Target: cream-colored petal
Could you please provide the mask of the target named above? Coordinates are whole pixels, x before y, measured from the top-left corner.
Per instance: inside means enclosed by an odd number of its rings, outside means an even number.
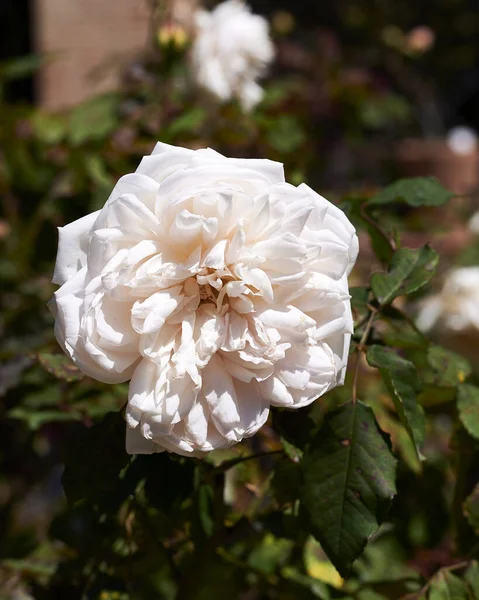
[[[86,265],[89,240],[89,233],[101,211],[97,211],[86,216],[63,227],[58,227],[59,240],[55,268],[53,278],[53,283],[62,285]]]

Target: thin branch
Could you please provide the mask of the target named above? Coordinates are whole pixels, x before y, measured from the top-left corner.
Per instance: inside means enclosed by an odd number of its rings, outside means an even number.
[[[357,330],[361,328],[365,325],[369,318],[369,313],[367,313],[359,322],[355,323],[354,324],[354,329]]]
[[[237,465],[247,461],[280,454],[284,454],[284,450],[280,449],[282,450],[267,451],[256,454],[241,457],[229,460],[222,463],[213,469],[213,473],[224,472],[236,466]]]

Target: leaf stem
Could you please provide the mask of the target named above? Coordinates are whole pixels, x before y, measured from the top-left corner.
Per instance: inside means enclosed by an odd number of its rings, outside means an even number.
[[[392,240],[377,222],[368,214],[367,210],[368,206],[368,202],[364,202],[360,207],[360,214],[363,219],[374,229],[379,233],[384,240],[389,246],[392,253],[393,253],[397,250],[397,246],[394,240]]]

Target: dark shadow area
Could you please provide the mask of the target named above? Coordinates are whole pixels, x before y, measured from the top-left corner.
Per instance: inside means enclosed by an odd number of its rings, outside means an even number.
[[[0,22],[4,25],[0,39],[0,61],[3,62],[13,58],[20,57],[31,54],[34,50],[33,45],[32,15],[33,11],[33,0],[0,0]],[[13,81],[8,84],[5,94],[8,101],[16,102],[20,101],[31,102],[35,101],[35,85],[33,75]]]

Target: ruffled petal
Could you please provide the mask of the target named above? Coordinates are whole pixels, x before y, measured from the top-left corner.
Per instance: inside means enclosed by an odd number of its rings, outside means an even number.
[[[102,368],[85,347],[85,338],[83,330],[85,284],[88,270],[84,268],[72,278],[65,283],[54,295],[55,315],[55,336],[62,347],[80,369],[93,378],[106,383],[118,383],[128,381],[132,376],[137,358],[136,353],[134,361],[127,365],[125,369],[119,370],[116,364],[110,369]]]
[[[97,211],[86,216],[63,227],[58,227],[59,240],[55,268],[52,282],[61,286],[86,265],[89,240],[89,233],[101,211]]]

